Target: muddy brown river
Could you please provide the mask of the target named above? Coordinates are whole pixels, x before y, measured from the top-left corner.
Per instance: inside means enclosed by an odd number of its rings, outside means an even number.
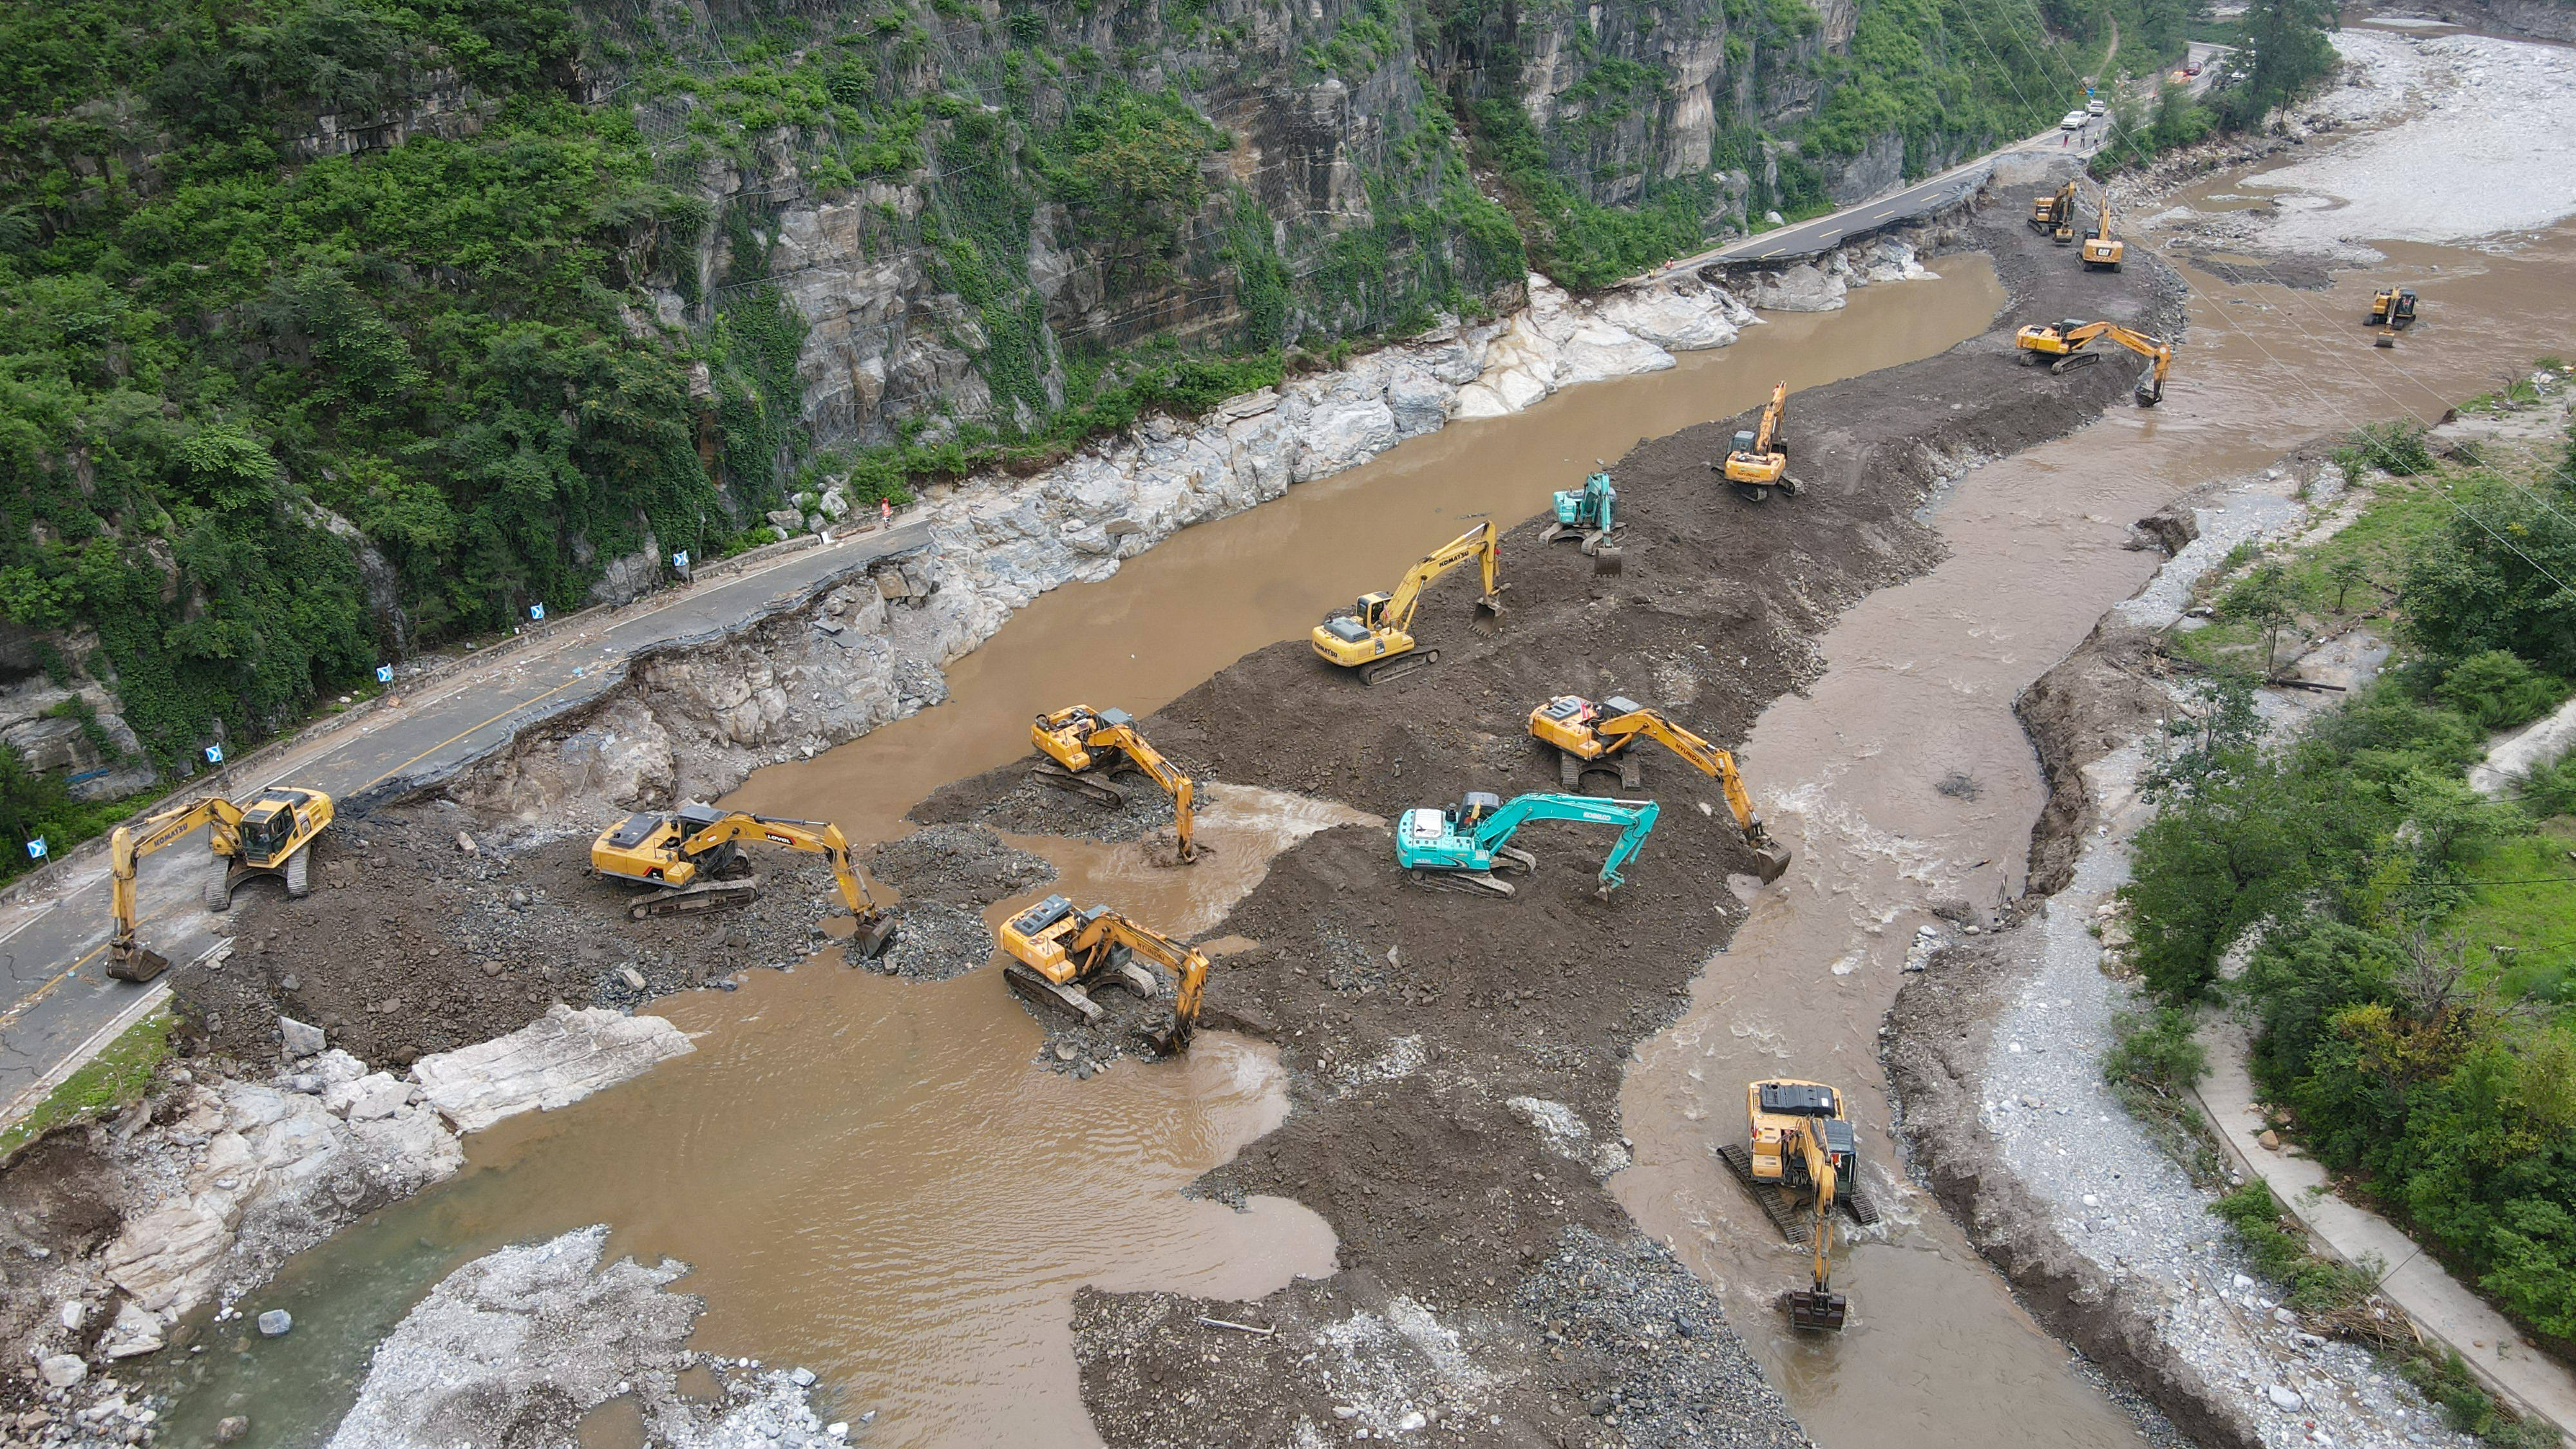
[[[2184,489],[2336,425],[2387,414],[2488,387],[2494,358],[2535,355],[2570,335],[2566,232],[2512,257],[2417,247],[2393,266],[2442,304],[2397,354],[2373,353],[2355,319],[2371,278],[2350,275],[2330,296],[2208,282],[2163,409],[2118,411],[2078,437],[1972,473],[1937,510],[1956,557],[1923,580],[1870,597],[1828,635],[1825,678],[1766,712],[1747,747],[1771,818],[1801,858],[1700,978],[1684,1019],[1641,1050],[1622,1101],[1639,1164],[1614,1181],[1629,1211],[1725,1293],[1731,1314],[1820,1444],[1986,1445],[2007,1418],[2019,1443],[2134,1443],[2130,1422],[2079,1376],[1948,1223],[1894,1173],[1874,1044],[1907,939],[1934,897],[1990,901],[2013,888],[2040,794],[2009,700],[2150,570],[2153,556],[2121,551],[2128,523]],[[1296,1203],[1259,1198],[1241,1215],[1176,1191],[1280,1120],[1286,1101],[1274,1058],[1260,1045],[1208,1032],[1186,1058],[1072,1081],[1029,1065],[1043,1034],[987,970],[932,986],[849,972],[830,951],[806,967],[658,1007],[698,1038],[698,1053],[572,1109],[507,1123],[472,1140],[465,1174],[304,1254],[258,1300],[296,1312],[291,1340],[214,1335],[170,1421],[180,1443],[255,1400],[268,1443],[318,1444],[354,1393],[366,1350],[442,1273],[497,1244],[607,1221],[613,1251],[695,1264],[680,1286],[709,1300],[697,1347],[807,1366],[846,1390],[839,1414],[876,1410],[874,1445],[1092,1444],[1077,1390],[1066,1312],[1077,1285],[1250,1296],[1334,1267],[1330,1226]],[[1752,407],[1782,375],[1795,389],[1935,354],[1986,327],[2002,296],[1982,258],[1945,257],[1942,281],[1866,288],[1840,313],[1786,316],[1665,373],[1572,389],[1517,417],[1453,427],[1238,517],[1186,530],[1102,583],[1046,594],[950,672],[951,701],[807,763],[763,771],[730,803],[840,821],[861,844],[903,833],[902,812],[933,789],[1022,755],[1031,714],[1075,701],[1147,713],[1250,650],[1295,634],[1481,515],[1508,525],[1637,440]],[[1709,1154],[1738,1131],[1744,1079],[1786,1071],[1857,1088],[1889,1230],[1851,1249],[1836,1281],[1856,1305],[1852,1330],[1833,1340],[1792,1342],[1764,1306],[1793,1266]],[[1157,870],[1136,847],[1024,839],[1065,871],[1053,887],[1188,934],[1210,929],[1281,848],[1348,815],[1322,803],[1223,786],[1201,826],[1217,853],[1189,870]],[[1969,802],[1931,790],[1953,771],[1979,782]],[[2257,342],[2308,373],[2285,382]]]

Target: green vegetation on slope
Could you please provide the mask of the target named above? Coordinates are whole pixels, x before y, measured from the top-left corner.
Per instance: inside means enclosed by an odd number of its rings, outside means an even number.
[[[2395,464],[2358,521],[2324,546],[2291,562],[2260,561],[2219,597],[2223,625],[2186,638],[2211,669],[2199,718],[2176,728],[2180,747],[2155,775],[2166,808],[2135,840],[2131,906],[2138,962],[2149,985],[2173,1003],[2216,991],[2221,958],[2259,927],[2241,982],[2226,987],[2259,1021],[2254,1072],[2312,1153],[2362,1187],[2537,1335],[2576,1340],[2576,870],[2567,853],[2576,836],[2576,764],[2561,760],[2504,802],[2477,795],[2464,780],[2491,732],[2533,719],[2564,699],[2574,596],[2554,580],[2576,578],[2576,488],[2545,459],[2476,465],[2436,461],[2416,430],[2380,430],[2355,441],[2350,467]],[[2222,672],[2265,657],[2269,636],[2381,604],[2393,598],[2407,658],[2281,749],[2265,752],[2247,699],[2255,674]]]

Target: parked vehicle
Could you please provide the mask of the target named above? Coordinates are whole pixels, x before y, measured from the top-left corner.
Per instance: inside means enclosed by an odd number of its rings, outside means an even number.
[[[2105,114],[2107,109],[2105,103],[2097,98],[2088,101],[2085,110],[2088,115],[2097,117]]]
[[[2087,123],[2089,118],[2084,110],[2074,110],[2067,113],[2059,124],[2059,129],[2066,131],[2076,131],[2082,129]]]

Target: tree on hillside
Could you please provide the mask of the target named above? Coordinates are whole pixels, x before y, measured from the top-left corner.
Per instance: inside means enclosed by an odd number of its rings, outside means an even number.
[[[2255,125],[2273,108],[2291,100],[2331,70],[2337,59],[2328,35],[2337,26],[2339,7],[2331,0],[2252,0],[2242,23],[2243,53],[2238,58],[2237,81],[2212,96],[2230,130]]]

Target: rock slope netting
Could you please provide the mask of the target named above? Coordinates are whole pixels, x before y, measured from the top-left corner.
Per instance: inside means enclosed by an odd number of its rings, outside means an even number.
[[[1355,1421],[1372,1432],[1469,1414],[1548,1439],[1585,1416],[1639,1444],[1713,1433],[1750,1444],[1803,1439],[1695,1279],[1637,1234],[1600,1184],[1624,1159],[1615,1110],[1621,1067],[1633,1043],[1661,1026],[1742,912],[1727,882],[1751,862],[1708,782],[1658,753],[1643,766],[1663,816],[1614,901],[1593,898],[1601,834],[1560,826],[1523,832],[1542,865],[1508,903],[1421,889],[1399,879],[1384,831],[1345,826],[1293,847],[1218,929],[1260,943],[1226,958],[1210,981],[1209,1018],[1274,1040],[1292,1076],[1290,1120],[1203,1182],[1209,1193],[1289,1195],[1323,1213],[1340,1238],[1343,1273],[1244,1305],[1198,1304],[1164,1295],[1086,1294],[1076,1313],[1087,1403],[1112,1445],[1290,1441]],[[1436,670],[1372,690],[1332,676],[1298,640],[1250,654],[1148,721],[1155,741],[1199,776],[1329,796],[1385,817],[1477,788],[1509,794],[1555,788],[1556,770],[1525,736],[1528,708],[1565,689],[1627,693],[1664,705],[1719,741],[1740,738],[1763,703],[1816,671],[1813,642],[1852,599],[1928,567],[1939,545],[1916,514],[1945,476],[2081,426],[2129,392],[2130,368],[2106,365],[2057,378],[2017,367],[2010,326],[2077,310],[2165,326],[2174,312],[2157,269],[2136,268],[2102,287],[1998,205],[1974,230],[2016,300],[2002,326],[1942,356],[1800,394],[1799,497],[1750,507],[1709,475],[1732,419],[1645,444],[1614,465],[1627,511],[1624,574],[1600,578],[1573,548],[1540,546],[1532,523],[1505,538],[1510,613],[1497,639],[1467,629],[1468,585],[1435,585],[1417,627],[1444,655]],[[1017,787],[1014,766],[942,793],[933,806],[962,819]],[[1275,1338],[1214,1342],[1202,1315],[1278,1326]]]

